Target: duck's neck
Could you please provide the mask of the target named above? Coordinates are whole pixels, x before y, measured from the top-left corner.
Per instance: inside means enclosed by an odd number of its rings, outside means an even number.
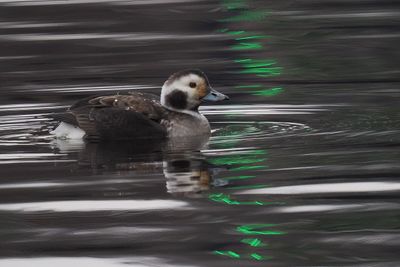
[[[200,114],[197,107],[195,110],[190,110],[184,109],[186,110],[178,109],[162,104],[164,108],[168,109],[170,111],[178,113],[185,114],[198,118],[202,117],[204,116]]]
[[[166,108],[171,111],[169,118],[170,127],[168,133],[170,137],[205,135],[209,135],[211,130],[210,125],[206,117],[200,113],[195,111],[187,110],[181,110],[171,109],[167,107]]]

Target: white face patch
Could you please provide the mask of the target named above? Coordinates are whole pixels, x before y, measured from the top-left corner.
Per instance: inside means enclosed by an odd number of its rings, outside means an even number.
[[[169,108],[176,109],[168,103],[168,96],[178,91],[183,92],[186,96],[186,104],[184,109],[191,110],[199,106],[201,102],[197,89],[198,85],[203,83],[204,84],[206,80],[198,75],[193,73],[188,73],[190,74],[185,75],[173,80],[167,80],[164,84],[162,88],[161,95],[161,104]],[[195,89],[190,86],[191,82],[196,84]]]

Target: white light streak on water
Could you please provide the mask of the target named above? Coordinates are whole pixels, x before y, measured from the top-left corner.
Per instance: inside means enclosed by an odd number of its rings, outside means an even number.
[[[343,205],[306,205],[289,207],[281,208],[274,210],[280,213],[295,213],[314,212],[323,212],[339,210],[343,210],[359,208],[363,206],[364,205],[350,204],[347,204]]]
[[[159,88],[159,86],[139,85],[121,85],[117,86],[114,85],[110,86],[76,86],[74,87],[44,88],[35,89],[31,88],[26,88],[30,91],[44,92],[63,93],[68,93],[73,92],[71,93],[82,92],[89,92],[110,91],[121,91],[125,90],[126,91],[139,89],[143,90],[144,89],[150,89]],[[24,91],[24,90],[19,89],[19,90]]]
[[[173,265],[166,263],[163,259],[152,257],[121,258],[104,258],[82,257],[44,257],[40,258],[6,258],[0,259],[0,265],[3,267],[52,267],[56,266],[60,267],[81,266],[111,267],[154,267],[156,266],[171,267],[175,266],[178,267],[181,265],[173,264]],[[190,267],[186,265],[184,266]]]
[[[375,211],[394,210],[399,210],[400,205],[396,203],[363,203],[361,204],[331,204],[309,205],[303,205],[287,207],[282,207],[271,210],[271,212],[284,213],[297,213],[318,212],[350,212],[348,211],[355,212]]]
[[[194,2],[198,2],[202,0],[50,0],[46,1],[36,0],[1,0],[0,3],[1,4],[9,6],[35,6],[58,5],[65,5],[88,4],[92,3],[97,4],[102,3],[112,5],[143,5],[164,4],[183,3]]]
[[[47,163],[59,163],[72,162],[76,162],[76,160],[66,160],[68,159],[62,160],[58,159],[46,160],[43,159],[39,160],[10,160],[0,161],[0,165],[3,164],[24,164],[29,163],[31,164],[36,163],[40,164]]]
[[[18,183],[0,184],[0,189],[18,189],[22,188],[26,189],[43,188],[60,187],[67,188],[65,187],[83,186],[87,186],[89,185],[94,186],[110,184],[114,185],[126,183],[138,183],[149,182],[154,179],[149,178],[144,179],[117,179],[99,180],[89,181],[75,182],[71,181],[65,182],[42,182],[22,183]]]
[[[79,201],[60,201],[38,202],[11,204],[0,204],[0,210],[7,211],[39,212],[40,211],[69,212],[108,211],[135,211],[158,210],[166,210],[191,209],[187,202],[171,200],[95,200],[91,201],[89,200],[85,201],[85,200]]]
[[[226,36],[221,34],[196,35],[186,34],[179,35],[177,34],[158,34],[154,33],[150,34],[144,33],[107,33],[109,34],[101,33],[76,33],[66,34],[68,33],[58,34],[37,33],[33,34],[6,34],[0,35],[0,40],[15,41],[54,41],[77,40],[91,40],[106,39],[114,41],[133,41],[137,42],[142,41],[150,41],[173,40],[178,40],[201,39],[213,39],[226,38]]]
[[[315,184],[303,185],[285,186],[269,188],[256,189],[246,190],[236,194],[275,194],[280,195],[303,194],[333,193],[352,193],[369,192],[392,191],[396,191],[400,190],[400,183],[390,182],[352,182],[348,183],[337,183]]]
[[[327,106],[313,105],[263,105],[257,104],[259,105],[230,105],[208,106],[203,106],[199,109],[203,114],[210,115],[222,114],[245,115],[251,115],[274,114],[278,115],[291,114],[312,114],[316,112],[324,111],[328,111]]]
[[[73,23],[69,22],[67,23],[63,22],[53,23],[55,22],[49,23],[41,23],[30,21],[19,21],[15,22],[0,22],[0,29],[12,29],[31,28],[37,28],[56,27],[65,27],[70,26],[79,25],[79,23]]]
[[[5,111],[17,111],[36,110],[45,110],[50,109],[65,108],[69,106],[64,105],[60,105],[53,103],[40,103],[38,104],[14,104],[0,105],[0,112]]]
[[[400,16],[400,12],[391,12],[387,11],[389,12],[368,12],[346,13],[340,13],[324,14],[320,14],[316,15],[306,14],[298,16],[297,15],[289,17],[292,19],[308,20],[315,19],[343,19],[347,18],[351,19],[364,18],[383,18],[396,17],[396,18]]]
[[[68,154],[62,154],[44,153],[20,153],[22,154],[14,153],[11,153],[7,154],[0,154],[0,160],[20,159],[33,159],[45,157],[57,157],[66,155]]]

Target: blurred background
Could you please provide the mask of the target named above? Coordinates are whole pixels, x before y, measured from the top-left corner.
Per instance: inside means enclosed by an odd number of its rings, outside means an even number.
[[[400,170],[400,110],[398,105],[400,93],[400,2],[381,0],[296,0],[274,1],[248,0],[0,0],[0,266],[7,266],[181,266],[399,266],[400,224],[399,178]],[[163,83],[172,72],[197,67],[205,72],[214,88],[230,96],[230,102],[202,106],[200,110],[210,121],[213,131],[211,139],[182,140],[178,143],[170,142],[91,143],[75,140],[54,140],[48,132],[57,125],[48,115],[65,109],[75,101],[86,96],[102,93],[137,90],[158,94]]]

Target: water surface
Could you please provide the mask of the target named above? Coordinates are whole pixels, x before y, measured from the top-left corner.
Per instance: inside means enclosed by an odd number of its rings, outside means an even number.
[[[400,174],[399,50],[400,26],[398,4],[387,1],[282,1],[274,3],[253,0],[217,1],[189,1],[91,0],[57,1],[1,0],[0,27],[0,266],[88,266],[399,266]],[[137,90],[159,94],[161,84],[172,72],[186,68],[199,68],[205,71],[214,87],[230,96],[230,102],[203,106],[201,110],[210,120],[213,131],[211,139],[185,139],[168,142],[88,143],[80,141],[54,140],[47,132],[57,124],[47,114],[63,110],[79,98],[100,93]]]

